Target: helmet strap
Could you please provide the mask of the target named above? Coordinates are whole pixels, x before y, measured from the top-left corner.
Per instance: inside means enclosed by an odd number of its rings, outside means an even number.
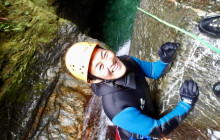
[[[106,80],[104,79],[103,79],[94,75],[90,73],[88,74],[88,78],[89,82],[91,80],[98,80],[96,79],[101,80]]]

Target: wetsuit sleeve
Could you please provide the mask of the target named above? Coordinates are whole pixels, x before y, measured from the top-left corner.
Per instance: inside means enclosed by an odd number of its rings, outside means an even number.
[[[157,79],[162,75],[162,74],[165,68],[168,64],[169,63],[165,63],[159,60],[160,61],[152,62],[144,61],[136,58],[136,57],[131,56],[132,59],[137,63],[138,63],[138,64],[144,72],[146,74],[144,75],[150,78]]]
[[[133,107],[129,107],[125,109],[118,114],[113,118],[113,123],[118,126],[132,133],[134,133],[146,136],[158,137],[162,137],[165,135],[167,135],[172,131],[181,123],[188,113],[191,107],[192,106],[182,101],[180,101],[176,108],[166,115],[158,120],[154,119],[151,118],[143,114],[137,109]]]

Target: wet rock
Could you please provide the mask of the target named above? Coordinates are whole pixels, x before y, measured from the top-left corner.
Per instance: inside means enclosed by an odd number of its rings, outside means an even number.
[[[33,132],[28,133],[35,139],[42,139],[47,138],[52,139],[61,138],[61,137],[65,139],[81,139],[82,130],[83,124],[84,106],[85,106],[87,102],[86,99],[83,94],[76,90],[72,90],[71,88],[60,85],[57,85],[56,89],[54,91],[49,98],[48,102],[47,100],[47,105],[39,109],[38,115],[37,116],[35,120],[35,123],[39,125],[36,127],[32,127]]]
[[[87,106],[85,111],[84,122],[82,137],[83,140],[91,140],[98,139],[99,135],[98,135],[100,131],[103,131],[100,129],[101,125],[99,124],[101,117],[102,107],[101,98],[97,96],[94,95],[91,99]]]
[[[184,122],[173,132],[167,138],[178,139],[190,139],[196,134],[196,138],[207,139],[211,139],[207,132],[209,128],[211,131],[220,130],[220,119],[219,115],[220,113],[219,109],[220,105],[219,99],[212,94],[212,87],[215,82],[219,81],[220,69],[220,55],[202,44],[202,43],[176,30],[161,23],[149,16],[139,11],[136,18],[133,30],[132,42],[130,49],[130,54],[144,60],[151,61],[155,61],[159,60],[158,49],[164,42],[179,42],[182,46],[178,49],[176,58],[171,67],[168,73],[158,80],[152,80],[148,79],[152,93],[156,101],[159,105],[160,110],[160,114],[165,114],[171,111],[179,101],[179,89],[184,80],[191,78],[198,83],[200,93],[199,98],[194,108]],[[215,15],[219,12],[215,8],[215,3],[204,4],[202,1],[165,1],[161,0],[157,1],[149,0],[142,0],[140,6],[144,10],[168,22],[186,30],[194,34],[207,42],[220,49],[219,44],[220,44],[219,39],[215,39],[204,35],[198,29],[198,22],[205,17]],[[184,132],[185,129],[190,130],[192,129],[193,133]]]
[[[47,1],[28,1],[22,0],[14,1],[8,0],[4,16],[9,20],[0,34],[1,39],[0,42],[0,113],[0,131],[1,139],[59,139],[81,139],[82,137],[84,111],[87,104],[93,93],[91,90],[90,85],[85,83],[70,76],[65,67],[63,56],[67,48],[73,43],[82,41],[99,42],[99,41],[91,38],[86,35],[81,33],[77,25],[67,20],[58,17],[52,7],[48,6]],[[104,47],[108,47],[101,42]]]

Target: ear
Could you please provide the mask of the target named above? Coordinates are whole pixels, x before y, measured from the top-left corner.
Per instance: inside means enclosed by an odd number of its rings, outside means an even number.
[[[94,80],[90,80],[89,83],[94,83],[92,84],[100,83],[104,80],[96,79]]]

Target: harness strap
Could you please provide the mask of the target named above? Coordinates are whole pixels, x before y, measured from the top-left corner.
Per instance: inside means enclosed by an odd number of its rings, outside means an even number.
[[[117,126],[116,131],[115,140],[121,140],[118,129],[118,128]]]

